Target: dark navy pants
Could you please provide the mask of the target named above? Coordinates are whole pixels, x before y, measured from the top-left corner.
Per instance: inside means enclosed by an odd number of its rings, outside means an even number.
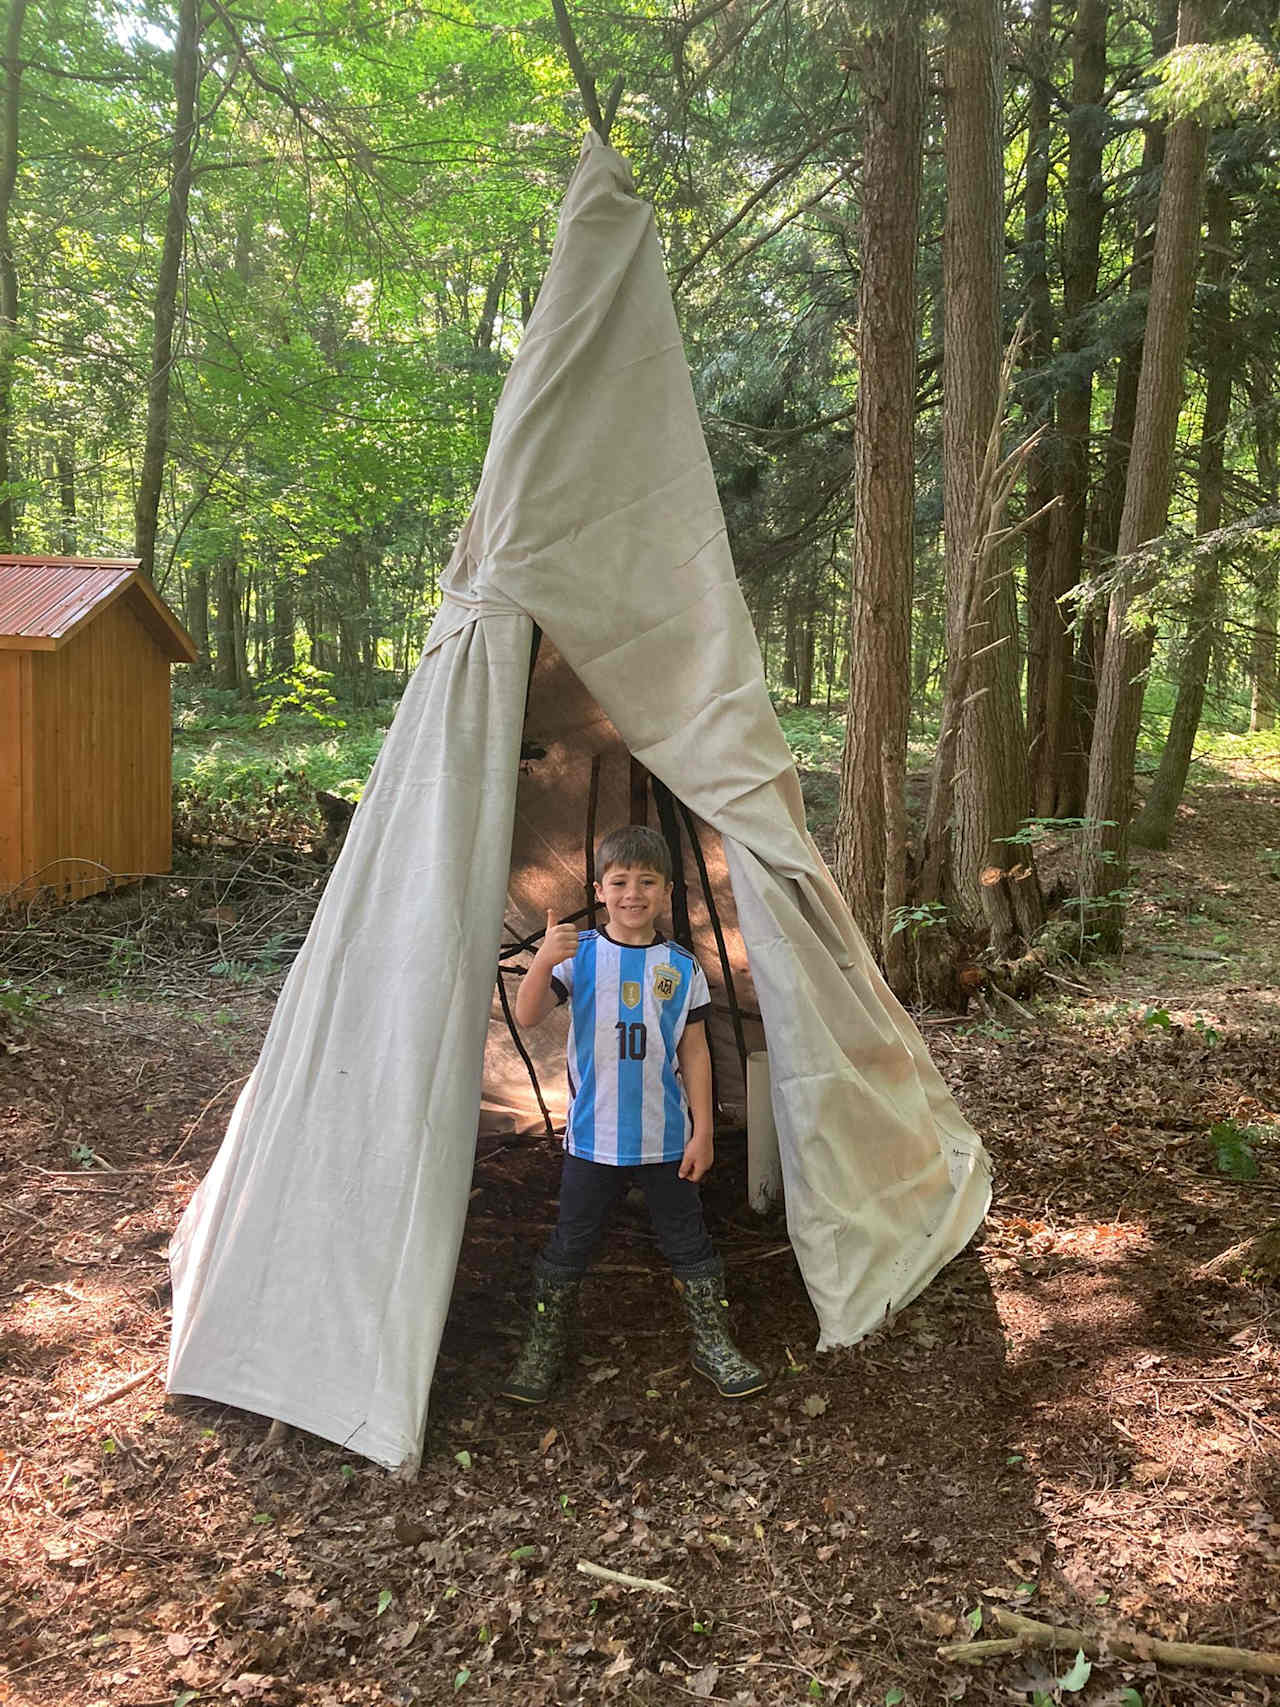
[[[679,1160],[627,1168],[593,1162],[565,1152],[557,1225],[542,1252],[542,1261],[562,1271],[583,1274],[605,1232],[615,1204],[632,1180],[642,1188],[658,1244],[674,1272],[683,1275],[715,1263],[715,1252],[704,1222],[698,1184],[679,1178]]]

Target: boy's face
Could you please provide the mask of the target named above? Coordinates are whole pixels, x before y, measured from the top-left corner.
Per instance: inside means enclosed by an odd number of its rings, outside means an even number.
[[[595,886],[597,898],[606,908],[611,934],[615,939],[633,944],[648,944],[654,938],[654,922],[667,905],[673,887],[658,871],[646,866],[610,865]]]

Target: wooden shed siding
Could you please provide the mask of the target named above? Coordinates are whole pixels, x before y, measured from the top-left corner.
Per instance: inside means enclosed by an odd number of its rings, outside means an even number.
[[[24,853],[24,752],[25,741],[22,682],[24,655],[16,652],[0,653],[0,893],[18,883],[26,869]]]
[[[71,896],[87,895],[106,885],[109,873],[128,875],[168,871],[171,858],[170,666],[125,598],[113,603],[55,653],[28,653],[33,680],[34,738],[33,769],[36,827],[29,872]]]

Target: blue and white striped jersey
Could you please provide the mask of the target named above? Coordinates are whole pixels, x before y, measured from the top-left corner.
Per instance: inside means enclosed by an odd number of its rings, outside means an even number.
[[[632,1166],[681,1159],[693,1127],[687,1098],[677,1071],[677,1046],[688,1022],[706,1017],[710,1003],[706,977],[693,955],[677,944],[660,938],[647,948],[618,944],[602,930],[582,932],[577,955],[555,966],[550,984],[559,998],[572,1004],[567,1056],[571,1102],[564,1145],[573,1155],[607,1165]]]

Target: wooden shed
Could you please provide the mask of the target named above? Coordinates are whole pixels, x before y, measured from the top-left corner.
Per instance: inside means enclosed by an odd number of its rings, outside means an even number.
[[[0,901],[27,898],[43,889],[70,900],[92,894],[117,879],[164,872],[172,865],[170,664],[197,658],[193,642],[132,560],[0,556]]]

